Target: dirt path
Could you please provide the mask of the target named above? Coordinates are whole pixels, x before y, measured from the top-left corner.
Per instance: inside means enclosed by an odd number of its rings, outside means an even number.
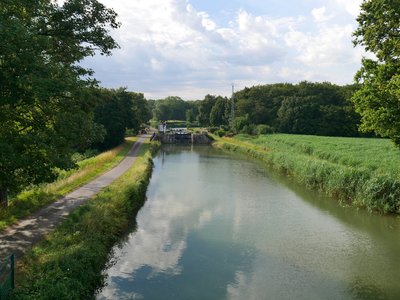
[[[20,221],[16,224],[11,226],[4,231],[0,233],[0,259],[1,259],[13,253],[19,258],[36,243],[41,240],[43,236],[52,230],[72,211],[86,202],[102,189],[126,172],[133,164],[137,156],[138,151],[142,143],[148,136],[142,135],[133,146],[127,155],[119,165],[90,182],[65,196],[53,203],[41,209],[37,212],[29,217]]]

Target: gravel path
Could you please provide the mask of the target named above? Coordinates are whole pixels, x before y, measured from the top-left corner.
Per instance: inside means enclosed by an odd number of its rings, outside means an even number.
[[[55,228],[62,220],[66,218],[71,211],[85,203],[103,188],[107,186],[112,182],[123,174],[131,167],[135,160],[140,146],[148,136],[143,134],[133,146],[127,155],[119,165],[85,185],[70,193],[53,203],[41,209],[37,212],[29,217],[20,221],[16,224],[11,226],[4,231],[0,233],[0,260],[13,253],[19,258],[36,243],[41,240],[43,236]]]

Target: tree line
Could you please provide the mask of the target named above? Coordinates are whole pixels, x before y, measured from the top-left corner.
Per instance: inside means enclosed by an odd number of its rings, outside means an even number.
[[[282,83],[254,86],[234,93],[234,119],[232,119],[232,100],[227,97],[208,95],[202,100],[194,101],[185,101],[176,96],[157,101],[152,101],[152,109],[154,118],[160,120],[186,120],[188,124],[196,125],[204,127],[221,127],[236,133],[242,132],[251,134],[277,132],[287,133],[335,136],[360,136],[358,129],[360,117],[356,112],[350,97],[359,89],[358,85],[352,85],[340,86],[325,82],[321,83],[303,82],[297,84]]]

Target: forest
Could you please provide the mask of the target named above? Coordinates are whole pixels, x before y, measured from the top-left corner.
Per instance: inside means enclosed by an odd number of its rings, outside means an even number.
[[[186,120],[188,126],[210,127],[211,131],[217,131],[221,134],[228,133],[266,134],[275,132],[301,134],[336,136],[360,136],[358,129],[360,122],[360,116],[356,113],[354,105],[351,101],[352,96],[359,87],[355,85],[338,86],[327,82],[321,83],[301,82],[297,84],[286,83],[270,84],[248,87],[234,94],[234,117],[232,121],[232,100],[221,96],[206,95],[203,100],[193,101],[185,101],[177,97],[170,97],[157,101],[149,101],[155,120]]]

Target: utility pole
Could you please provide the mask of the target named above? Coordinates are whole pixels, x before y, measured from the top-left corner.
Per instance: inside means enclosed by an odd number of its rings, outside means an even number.
[[[233,122],[235,118],[235,111],[234,94],[234,83],[232,83],[232,88],[231,105],[231,118],[230,122],[231,127],[233,126]]]

